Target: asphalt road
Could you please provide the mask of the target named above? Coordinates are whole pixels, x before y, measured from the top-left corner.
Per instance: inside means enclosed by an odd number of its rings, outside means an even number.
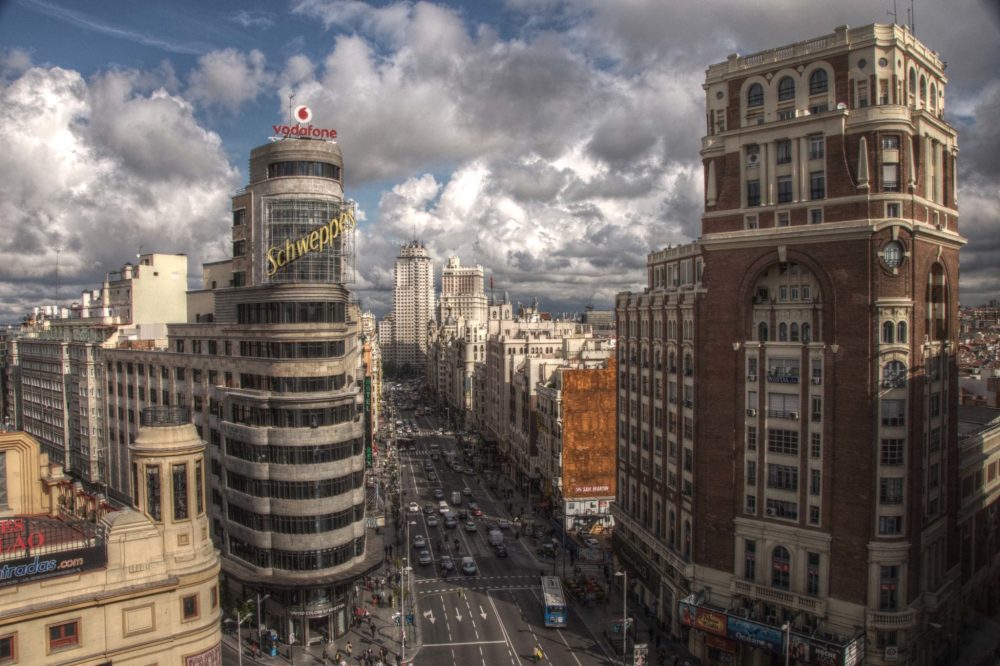
[[[456,473],[445,461],[443,452],[457,450],[455,437],[432,435],[436,426],[427,416],[417,418],[421,427],[414,450],[401,452],[401,484],[405,490],[404,505],[416,500],[422,511],[404,514],[409,528],[409,550],[414,569],[413,582],[420,647],[414,658],[414,664],[467,666],[535,663],[533,652],[537,645],[545,655],[540,663],[579,666],[612,663],[581,618],[570,608],[568,627],[558,629],[543,626],[540,574],[552,574],[552,564],[537,561],[511,530],[504,531],[509,557],[497,558],[488,542],[485,525],[489,520],[510,519],[503,502],[489,489],[490,473]],[[463,520],[457,529],[445,529],[432,491],[441,487],[450,506],[453,492],[466,487],[470,488],[484,515],[473,519],[477,530],[467,531]],[[450,554],[459,568],[462,557],[473,557],[478,571],[472,576],[458,571],[443,577],[439,568],[440,556]],[[411,546],[418,533],[425,536],[433,561],[429,564],[417,564],[419,550]],[[440,459],[431,461],[439,482],[429,482],[422,462],[430,459],[431,443],[437,443],[442,453]],[[439,525],[428,526],[423,506],[432,502]],[[467,509],[469,498],[464,496],[462,505],[451,510]],[[414,421],[412,413],[404,415]]]

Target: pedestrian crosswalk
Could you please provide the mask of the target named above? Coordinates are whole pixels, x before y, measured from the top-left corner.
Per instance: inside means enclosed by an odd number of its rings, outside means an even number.
[[[511,575],[479,576],[461,579],[464,581],[476,582],[529,580],[539,582],[539,575],[517,574]],[[415,584],[423,584],[438,583],[443,582],[438,579],[429,578],[415,580]]]

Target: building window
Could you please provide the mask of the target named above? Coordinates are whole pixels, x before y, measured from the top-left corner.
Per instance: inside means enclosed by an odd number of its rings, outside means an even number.
[[[771,586],[778,589],[788,590],[790,583],[790,556],[788,550],[781,546],[776,546],[772,552],[772,567]]]
[[[900,135],[884,135],[881,137],[882,149],[885,150],[899,150],[900,144]]]
[[[820,495],[821,491],[821,470],[817,469],[810,469],[810,494],[816,496]]]
[[[777,115],[779,121],[786,120],[790,120],[795,117],[795,113],[793,109],[784,109],[782,110],[778,110]]]
[[[160,469],[158,465],[147,465],[146,470],[146,478],[147,512],[150,517],[157,522],[162,520],[161,503],[161,484]]]
[[[823,222],[823,209],[819,208],[814,208],[808,210],[809,220],[809,224],[819,224]]]
[[[882,344],[893,344],[895,335],[895,327],[894,323],[890,321],[885,321],[882,326]]]
[[[896,427],[905,426],[905,400],[897,400],[883,399],[881,402],[881,421],[883,426],[890,427]]]
[[[781,490],[788,490],[795,491],[798,487],[798,483],[799,471],[797,467],[784,465],[772,464],[768,464],[768,487]]]
[[[17,644],[16,642],[17,634],[15,633],[0,636],[0,664],[7,664],[16,663],[17,659]]]
[[[885,611],[893,611],[898,609],[898,595],[899,567],[896,565],[880,566],[880,580],[879,609]]]
[[[756,451],[757,447],[757,426],[747,426],[747,449],[751,451]]]
[[[880,461],[882,465],[893,466],[903,465],[904,461],[904,451],[905,439],[882,439],[880,449]]]
[[[901,204],[898,202],[886,202],[886,217],[895,219],[901,217]]]
[[[212,586],[210,589],[210,606],[213,610],[218,607],[218,586]]]
[[[822,135],[813,135],[809,137],[809,159],[812,160],[825,158],[825,137]]]
[[[233,226],[240,226],[245,225],[246,219],[246,209],[241,209],[233,211]]]
[[[786,227],[790,226],[790,213],[787,211],[779,211],[776,216],[776,227]]]
[[[199,610],[198,597],[197,593],[192,595],[186,596],[181,599],[183,621],[187,621],[199,618]]]
[[[897,631],[894,630],[890,631],[878,631],[876,634],[877,637],[876,642],[878,649],[883,650],[889,647],[896,647],[898,639],[897,635]]]
[[[246,252],[246,240],[235,240],[232,244],[233,257],[241,257],[245,256]]]
[[[767,515],[771,517],[775,517],[790,520],[797,520],[797,505],[795,502],[772,499],[767,499],[766,505]]]
[[[794,100],[795,96],[795,81],[789,76],[785,76],[779,81],[778,88],[778,100],[783,101]]]
[[[793,199],[792,176],[778,176],[777,183],[778,203],[791,203]],[[786,214],[786,225],[787,227],[787,212]]]
[[[879,516],[879,535],[898,535],[902,533],[902,516]]]
[[[760,184],[759,180],[747,181],[747,207],[754,207],[760,205]]]
[[[811,596],[818,596],[820,587],[820,554],[809,552],[807,555],[807,570],[806,593]]]
[[[172,465],[173,507],[173,514],[174,520],[184,520],[188,518],[188,494],[187,467],[186,463]]]
[[[820,525],[820,508],[815,505],[809,505],[809,523],[812,525]]]
[[[48,648],[50,652],[77,647],[80,643],[80,622],[77,620],[69,622],[48,626],[48,639],[49,643]]]
[[[762,85],[758,83],[754,83],[749,88],[747,94],[747,107],[758,107],[763,105],[764,93]]]
[[[787,164],[792,162],[792,143],[790,139],[781,139],[776,142],[776,164]]]
[[[232,275],[232,287],[241,287],[246,286],[246,275],[244,271],[234,271]]]
[[[195,477],[195,486],[196,508],[198,515],[204,514],[204,502],[203,471],[203,464],[202,460],[197,460],[194,467]]]
[[[756,577],[756,544],[755,540],[749,539],[744,540],[744,580],[754,581]]]
[[[882,190],[885,192],[899,192],[899,165],[894,163],[895,164],[882,164]]]
[[[899,322],[897,325],[897,343],[907,343],[907,327],[906,322]]]
[[[792,455],[798,455],[798,448],[799,434],[797,430],[790,430],[768,429],[768,452],[772,453]]]
[[[810,403],[811,409],[811,422],[817,423],[822,421],[822,396],[815,395],[811,397]]]
[[[6,461],[6,452],[0,452],[0,508],[6,508],[8,505],[7,480]]]
[[[880,504],[885,505],[892,505],[901,504],[903,500],[903,478],[895,477],[889,478],[880,478]]]
[[[813,200],[823,199],[826,195],[825,186],[825,173],[820,171],[821,172],[810,172],[810,198]]]
[[[758,219],[757,215],[745,215],[745,229],[758,229]]]
[[[883,369],[883,388],[905,388],[907,383],[907,369],[904,363],[897,360],[886,363]],[[890,329],[894,328],[890,322]]]
[[[828,76],[826,71],[822,69],[817,69],[810,75],[809,84],[809,95],[815,95],[825,93],[828,91]]]
[[[747,461],[746,474],[746,485],[751,486],[756,486],[757,469],[757,465],[756,461],[751,460]]]
[[[821,433],[817,432],[813,432],[809,435],[811,436],[810,445],[810,457],[814,459],[820,459],[822,451],[821,438]]]
[[[856,98],[856,108],[864,108],[869,106],[869,97],[868,82],[865,80],[860,80],[856,82],[856,89],[857,93]]]
[[[746,513],[752,515],[756,515],[756,496],[752,494],[746,494]]]

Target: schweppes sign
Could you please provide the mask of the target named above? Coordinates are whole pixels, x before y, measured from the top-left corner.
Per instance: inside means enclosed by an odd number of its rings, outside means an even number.
[[[286,240],[283,245],[273,246],[266,251],[267,267],[267,273],[269,277],[275,275],[279,269],[312,252],[322,252],[325,248],[332,247],[336,239],[343,234],[353,230],[356,226],[356,222],[353,209],[349,208],[342,211],[339,217],[334,217],[327,223],[294,240],[290,239]]]

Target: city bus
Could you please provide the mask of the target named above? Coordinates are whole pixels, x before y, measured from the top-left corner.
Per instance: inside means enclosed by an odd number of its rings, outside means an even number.
[[[556,576],[541,576],[541,582],[543,602],[544,623],[546,627],[565,627],[567,623],[567,610],[560,579]]]

